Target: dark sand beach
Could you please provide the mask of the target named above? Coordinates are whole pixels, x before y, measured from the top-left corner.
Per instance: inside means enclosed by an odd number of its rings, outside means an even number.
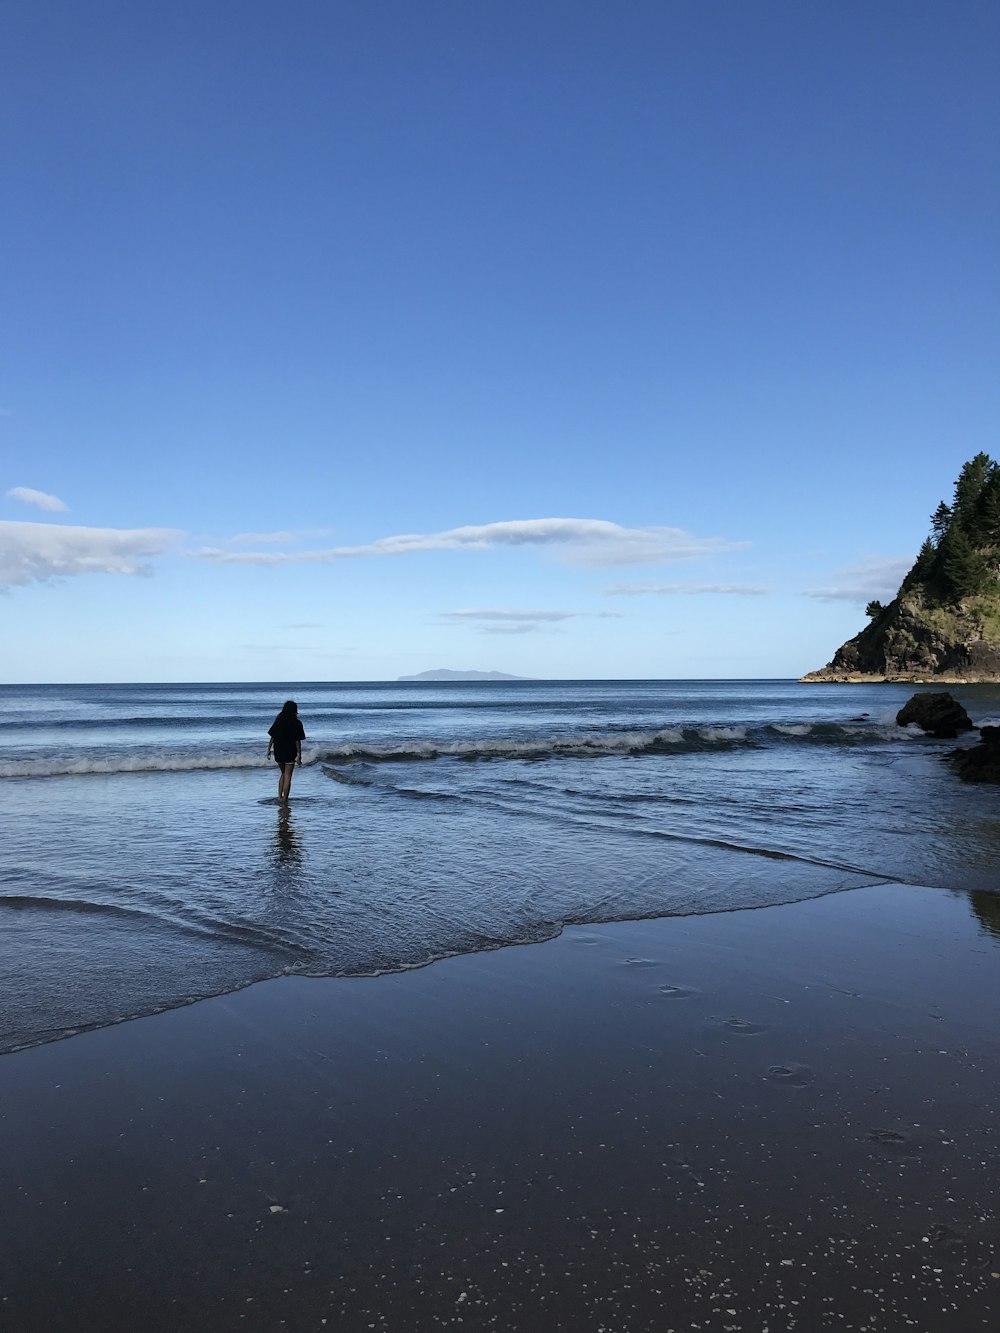
[[[1,1057],[3,1235],[0,1256],[2,1327],[13,1330],[379,1329],[638,1330],[995,1330],[1000,1322],[1000,1243],[995,1194],[1000,1065],[1000,933],[993,899],[893,884],[755,911],[572,928],[546,943],[453,958],[416,971],[371,979],[275,979],[241,992]]]

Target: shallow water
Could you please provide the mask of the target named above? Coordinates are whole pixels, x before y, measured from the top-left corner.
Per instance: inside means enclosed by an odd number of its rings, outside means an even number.
[[[306,685],[293,687],[308,737],[288,810],[275,801],[276,769],[265,762],[266,730],[289,687],[228,685],[0,687],[0,790],[6,855],[0,873],[1,956],[0,1050],[170,1007],[284,972],[355,975],[420,966],[441,956],[551,937],[569,923],[731,910],[791,901],[886,880],[989,893],[1000,892],[1000,803],[995,789],[963,786],[940,759],[953,746],[895,726],[894,717],[912,686],[816,686],[760,681],[545,683],[470,685]],[[988,686],[956,691],[977,724],[1000,719],[1000,692]]]

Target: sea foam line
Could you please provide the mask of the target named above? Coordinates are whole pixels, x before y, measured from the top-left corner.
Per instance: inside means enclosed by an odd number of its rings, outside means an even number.
[[[757,748],[780,743],[835,744],[882,743],[913,738],[909,730],[872,721],[861,724],[772,722],[755,726],[728,724],[665,727],[653,730],[629,730],[519,738],[506,737],[451,741],[401,741],[395,744],[349,743],[332,747],[314,743],[303,752],[303,765],[419,762],[448,758],[469,761],[620,757],[690,753],[722,749]],[[141,751],[12,759],[0,762],[0,779],[256,769],[268,767],[270,762],[257,747],[237,750]]]
[[[104,775],[126,773],[180,772],[206,770],[250,769],[270,766],[270,761],[257,754],[219,752],[214,754],[188,754],[166,755],[159,753],[94,756],[71,758],[8,760],[0,764],[0,779],[69,776]]]

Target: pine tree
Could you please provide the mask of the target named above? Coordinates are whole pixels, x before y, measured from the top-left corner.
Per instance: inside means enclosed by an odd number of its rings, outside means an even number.
[[[931,525],[934,543],[940,545],[950,525],[952,517],[952,509],[943,501],[939,503],[931,518]]]
[[[870,618],[874,618],[880,614],[884,609],[882,603],[877,599],[870,600],[866,607],[865,614]]]
[[[960,524],[975,546],[977,537],[976,528],[977,508],[981,493],[995,465],[987,453],[981,452],[964,465],[955,484],[952,511],[952,522]]]
[[[1000,547],[1000,465],[982,451],[964,465],[954,487],[954,503],[950,506],[942,500],[931,517],[931,535],[924,541],[913,565],[902,581],[899,594],[921,590],[930,604],[954,602],[987,590],[1000,591],[996,570],[998,554],[994,548]]]
[[[990,571],[981,554],[976,550],[962,526],[954,523],[949,529],[939,549],[940,564],[945,590],[950,599],[957,602],[984,590],[990,583]]]
[[[980,494],[977,506],[977,528],[983,545],[1000,545],[1000,468],[994,465]]]
[[[928,537],[923,543],[917,556],[912,572],[919,577],[924,577],[929,573],[934,564],[936,551],[933,541]]]
[[[932,539],[928,536],[923,543],[912,567],[904,578],[900,590],[901,594],[907,592],[918,586],[926,586],[932,581],[932,575],[937,557],[936,547]]]

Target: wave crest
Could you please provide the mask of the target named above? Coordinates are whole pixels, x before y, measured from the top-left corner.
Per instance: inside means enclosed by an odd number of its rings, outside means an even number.
[[[908,730],[874,720],[863,722],[770,722],[755,726],[724,724],[667,727],[651,730],[619,730],[568,735],[508,737],[447,741],[409,739],[389,744],[350,743],[338,746],[312,745],[303,753],[304,766],[422,762],[448,758],[464,761],[570,759],[682,754],[724,750],[755,749],[792,744],[852,746],[914,740]],[[0,779],[70,776],[261,769],[272,766],[257,747],[214,751],[209,749],[168,752],[149,750],[63,756],[0,760]]]
[[[187,771],[243,769],[273,767],[273,763],[256,754],[238,753],[220,751],[214,754],[194,753],[166,755],[154,752],[37,759],[12,759],[0,762],[0,779],[66,776],[105,775],[127,773],[183,772]]]

